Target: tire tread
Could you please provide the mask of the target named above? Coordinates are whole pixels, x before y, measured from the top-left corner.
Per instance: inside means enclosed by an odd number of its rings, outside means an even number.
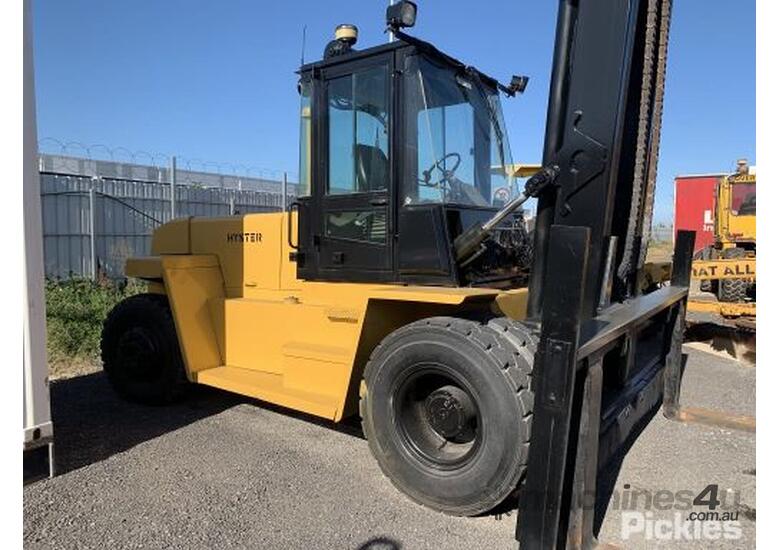
[[[166,404],[177,400],[185,394],[189,386],[179,348],[176,333],[175,324],[168,300],[166,295],[147,293],[143,293],[131,296],[118,303],[109,313],[104,321],[101,336],[101,359],[104,370],[108,375],[114,389],[125,399],[151,404]],[[114,383],[114,379],[110,374],[113,350],[109,349],[108,342],[112,341],[112,334],[120,324],[123,316],[139,311],[150,318],[154,318],[160,320],[160,330],[167,332],[167,337],[173,340],[173,379],[161,389],[159,394],[143,396],[131,395],[126,389]]]
[[[413,322],[398,329],[387,336],[375,347],[367,361],[362,382],[359,407],[363,431],[370,441],[372,428],[367,421],[368,382],[377,363],[377,359],[384,351],[391,339],[399,337],[406,333],[417,331],[422,327],[435,327],[466,339],[477,346],[492,358],[493,362],[486,362],[486,367],[496,368],[501,372],[506,383],[514,393],[522,414],[518,420],[523,442],[515,474],[508,486],[499,489],[499,502],[495,502],[497,493],[488,489],[480,503],[462,512],[449,512],[458,515],[472,515],[483,512],[498,504],[516,487],[525,473],[529,452],[534,399],[531,387],[531,379],[536,343],[531,331],[519,322],[503,317],[496,317],[480,321],[455,317],[430,317]],[[401,492],[406,491],[382,468],[384,474]]]

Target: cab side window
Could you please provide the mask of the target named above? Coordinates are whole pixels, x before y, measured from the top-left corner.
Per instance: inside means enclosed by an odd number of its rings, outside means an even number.
[[[389,157],[389,100],[388,67],[382,65],[330,80],[327,88],[329,166],[327,193],[331,195],[387,190],[390,176]]]

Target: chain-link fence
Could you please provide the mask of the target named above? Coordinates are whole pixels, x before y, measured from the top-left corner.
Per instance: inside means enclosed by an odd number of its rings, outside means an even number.
[[[279,172],[280,179],[273,180],[273,171],[266,171],[265,177],[217,173],[178,168],[175,161],[163,166],[100,160],[62,155],[41,154],[40,162],[45,271],[48,278],[82,277],[115,279],[123,277],[124,263],[129,256],[147,255],[150,251],[152,231],[158,226],[176,217],[193,216],[223,216],[255,212],[281,211],[283,190],[286,189],[288,205],[297,194],[297,183],[287,181],[286,173]],[[652,229],[651,239],[656,242],[672,242],[672,226],[657,223]]]
[[[41,193],[43,220],[45,275],[52,278],[84,277],[97,278],[122,278],[125,260],[129,257],[149,254],[153,229],[175,217],[194,216],[225,216],[242,213],[279,211],[282,207],[282,190],[286,188],[288,204],[297,193],[297,185],[287,182],[284,174],[281,181],[262,178],[239,178],[235,176],[204,172],[176,171],[172,182],[170,168],[121,163],[41,154]]]
[[[671,243],[673,240],[673,228],[671,225],[663,224],[655,224],[651,229],[651,242],[666,242]]]

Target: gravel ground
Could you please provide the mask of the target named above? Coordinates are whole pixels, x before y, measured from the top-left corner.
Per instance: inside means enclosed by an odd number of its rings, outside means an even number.
[[[380,473],[355,421],[336,426],[204,387],[182,404],[164,408],[133,406],[115,398],[101,373],[54,382],[51,386],[59,476],[24,487],[24,539],[26,548],[344,548],[381,550],[431,548],[514,548],[515,512],[476,518],[453,518],[420,507],[399,494]],[[625,456],[610,471],[614,486],[598,539],[630,548],[751,548],[755,547],[755,434],[670,422],[658,413]],[[721,491],[739,491],[739,541],[647,541],[641,532],[626,541],[621,537],[623,486],[638,490],[700,491],[708,484],[718,484]],[[684,404],[754,415],[755,403],[755,369],[718,356],[690,349],[683,390]],[[672,519],[674,512],[653,510],[651,519]]]

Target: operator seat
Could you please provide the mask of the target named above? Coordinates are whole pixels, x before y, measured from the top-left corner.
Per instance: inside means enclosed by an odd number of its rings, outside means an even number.
[[[389,164],[386,154],[378,147],[362,144],[356,144],[354,148],[356,163],[356,192],[366,192],[388,190],[389,186]],[[365,231],[361,239],[377,243],[385,242],[387,235],[387,212],[383,209],[372,209],[371,211],[361,214],[360,218],[365,218]]]
[[[355,144],[354,148],[356,163],[356,191],[361,192],[379,191],[388,189],[389,163],[386,155],[379,147],[363,144]]]

